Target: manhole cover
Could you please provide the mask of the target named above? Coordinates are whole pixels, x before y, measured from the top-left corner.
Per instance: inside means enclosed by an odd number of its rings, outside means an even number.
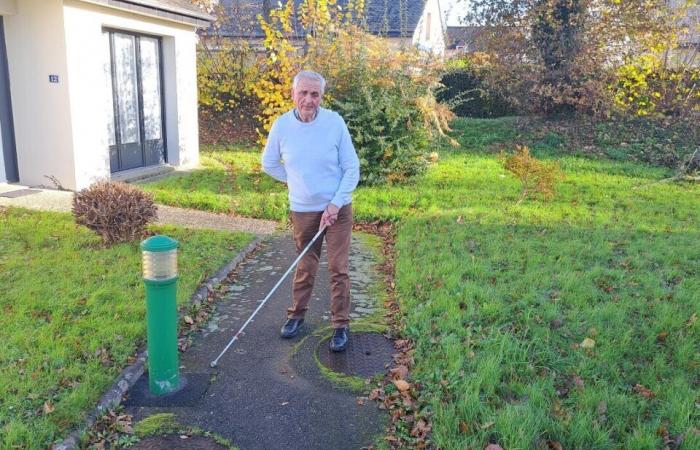
[[[328,339],[322,340],[318,348],[318,356],[321,363],[331,370],[348,375],[367,378],[384,373],[387,365],[392,362],[392,356],[395,352],[392,341],[378,333],[355,333],[351,331],[348,346],[345,352],[336,353],[329,350]]]
[[[40,190],[28,189],[19,189],[17,190],[11,191],[0,194],[0,197],[11,198],[16,198],[30,195],[35,194],[41,192]]]

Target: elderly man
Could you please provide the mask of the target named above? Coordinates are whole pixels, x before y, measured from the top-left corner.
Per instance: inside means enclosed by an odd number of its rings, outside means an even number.
[[[351,195],[359,180],[359,161],[346,125],[341,115],[320,106],[325,87],[325,79],[313,71],[300,71],[293,80],[292,96],[295,108],[279,117],[272,126],[262,158],[263,170],[272,177],[287,184],[295,244],[298,254],[308,244],[320,228],[325,228],[331,291],[331,320],[334,331],[330,344],[331,351],[342,352],[347,347],[350,301],[350,282],[348,272],[348,258],[352,227]],[[281,338],[291,338],[297,335],[303,323],[312,291],[322,249],[322,240],[318,240],[299,263],[293,281],[292,304],[287,311],[287,319],[281,331]]]

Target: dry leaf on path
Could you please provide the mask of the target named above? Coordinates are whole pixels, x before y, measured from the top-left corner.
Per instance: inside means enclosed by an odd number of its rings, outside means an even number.
[[[406,379],[408,376],[408,372],[409,374],[408,368],[404,365],[399,365],[389,371],[390,375],[392,379]]]
[[[403,380],[393,380],[394,385],[396,386],[398,390],[402,392],[406,391],[410,388],[410,384]]]
[[[374,400],[378,398],[382,397],[383,392],[381,389],[377,388],[371,391],[369,395],[369,400]]]

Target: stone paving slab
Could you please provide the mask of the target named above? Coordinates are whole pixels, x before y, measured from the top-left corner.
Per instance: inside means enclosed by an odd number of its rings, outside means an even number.
[[[213,319],[187,352],[181,355],[181,370],[183,374],[209,372],[212,379],[202,401],[191,407],[166,408],[150,407],[133,407],[127,409],[137,421],[155,413],[170,412],[176,415],[178,422],[216,433],[230,440],[242,450],[270,449],[339,450],[357,450],[371,444],[384,430],[385,415],[370,402],[358,406],[355,394],[332,384],[316,371],[312,352],[297,344],[316,330],[329,326],[329,293],[326,258],[324,253],[303,332],[292,340],[279,339],[279,330],[284,320],[291,293],[290,279],[286,280],[246,329],[245,333],[229,350],[215,370],[208,367],[262,300],[295,258],[295,252],[291,237],[286,234],[269,240],[258,254],[240,268],[236,283],[228,285],[229,293],[218,305]],[[373,258],[356,235],[351,246],[352,297],[361,299],[363,312],[352,311],[356,318],[375,312],[367,289],[371,279]]]

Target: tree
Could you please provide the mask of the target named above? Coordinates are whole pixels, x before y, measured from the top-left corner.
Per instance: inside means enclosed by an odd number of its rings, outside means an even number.
[[[509,94],[524,108],[534,112],[555,113],[576,111],[609,112],[612,102],[609,86],[613,83],[614,68],[636,55],[647,53],[660,53],[664,46],[674,45],[674,33],[678,32],[678,17],[683,11],[669,8],[665,0],[471,0],[472,10],[466,18],[468,23],[485,26],[487,32],[481,34],[482,44],[494,57],[495,68],[493,81],[508,86]]]

